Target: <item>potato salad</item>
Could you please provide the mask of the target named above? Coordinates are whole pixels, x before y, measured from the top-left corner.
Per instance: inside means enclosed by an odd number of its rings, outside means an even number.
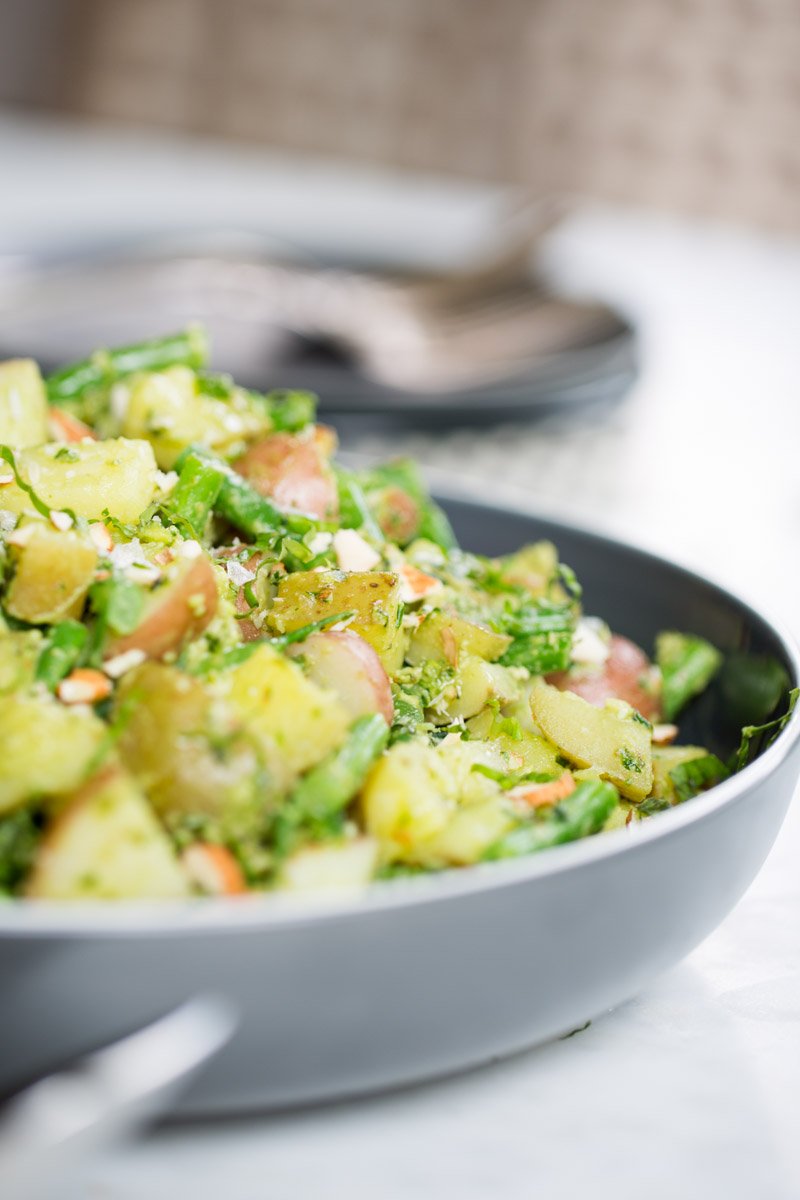
[[[636,821],[686,800],[725,778],[729,767],[700,746],[678,744],[676,718],[720,668],[720,655],[708,641],[666,630],[649,654],[582,609],[580,583],[547,541],[502,557],[481,557],[458,547],[450,525],[408,460],[356,472],[336,464],[334,430],[315,422],[314,397],[302,392],[257,393],[207,369],[204,332],[190,329],[174,336],[93,355],[44,379],[34,361],[13,359],[0,367],[0,894],[39,900],[124,900],[360,887],[370,881],[526,855]]]

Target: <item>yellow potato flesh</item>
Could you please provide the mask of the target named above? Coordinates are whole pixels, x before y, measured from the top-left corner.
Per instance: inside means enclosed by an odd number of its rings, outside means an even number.
[[[0,363],[0,443],[16,449],[37,445],[47,440],[47,404],[44,386],[38,366],[32,360],[18,359]]]
[[[277,633],[288,632],[341,612],[352,612],[356,615],[348,625],[376,650],[388,674],[393,675],[402,664],[406,638],[399,620],[401,613],[400,588],[397,576],[384,572],[358,572],[348,573],[331,570],[318,572],[299,572],[291,574],[280,581],[273,607],[268,617],[270,626]]]
[[[597,708],[573,693],[560,691],[540,680],[532,687],[530,699],[533,718],[547,738],[555,744],[566,758],[579,767],[596,769],[600,777],[614,784],[626,798],[639,802],[649,795],[653,785],[653,772],[650,727],[634,716],[632,709],[623,715],[611,708]]]
[[[129,441],[121,438],[95,442],[85,441],[70,447],[67,455],[62,454],[65,448],[54,443],[21,451],[17,457],[17,465],[22,478],[48,507],[59,510],[68,509],[88,519],[102,519],[105,510],[123,523],[134,523],[156,495],[156,464],[151,446],[146,441]],[[32,510],[31,498],[13,482],[0,487],[0,507],[18,513]]]
[[[29,531],[29,540],[14,552],[15,570],[5,598],[5,608],[12,616],[32,624],[51,623],[67,617],[79,617],[86,596],[93,579],[97,560],[97,550],[89,538],[72,530],[64,532],[56,530],[44,522],[22,527]]]
[[[103,777],[93,780],[69,800],[44,837],[26,893],[30,898],[56,900],[117,900],[143,898],[154,899],[180,898],[189,894],[190,887],[169,840],[147,801],[130,778],[121,771],[112,771]]]

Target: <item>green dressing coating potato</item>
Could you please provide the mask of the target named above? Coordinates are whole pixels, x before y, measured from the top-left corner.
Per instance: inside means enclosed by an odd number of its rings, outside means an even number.
[[[166,582],[156,586],[147,599],[141,621],[131,633],[114,638],[107,646],[106,656],[110,658],[131,650],[141,650],[148,658],[161,659],[167,654],[177,650],[186,642],[198,636],[206,629],[216,614],[219,598],[213,566],[203,553],[193,558],[180,558],[170,566]]]
[[[0,725],[0,814],[37,796],[50,796],[73,789],[82,783],[106,736],[106,725],[88,709],[64,707],[49,697],[3,697]]]
[[[73,530],[57,531],[44,521],[22,526],[29,540],[14,550],[14,573],[6,593],[4,603],[7,613],[30,624],[53,623],[66,617],[79,617],[93,578],[98,556],[96,548],[89,538]]]
[[[223,400],[203,395],[197,391],[195,373],[187,367],[177,365],[161,371],[139,375],[128,385],[129,391],[121,432],[128,438],[147,438],[153,447],[158,464],[164,470],[170,469],[184,449],[193,444],[203,445],[223,454],[234,453],[244,448],[246,441],[269,429],[269,421],[265,414],[259,413],[247,402],[245,392],[235,388],[229,398]]]
[[[225,674],[222,690],[225,700],[242,721],[245,728],[257,741],[276,787],[280,790],[290,787],[303,772],[316,765],[344,741],[350,722],[350,715],[334,693],[318,686],[304,675],[300,668],[264,642],[245,662]]]
[[[513,824],[513,815],[497,783],[472,769],[478,763],[503,771],[509,766],[506,756],[490,745],[457,740],[435,747],[416,742],[398,742],[376,763],[361,793],[360,805],[366,831],[379,839],[383,860],[432,865],[474,862]]]
[[[351,573],[328,570],[292,573],[280,581],[274,603],[268,618],[270,627],[278,634],[289,632],[340,612],[352,612],[356,614],[347,627],[358,634],[376,650],[388,675],[394,674],[402,665],[406,638],[400,622],[402,611],[398,578],[392,573],[367,571]]]
[[[182,898],[190,893],[189,882],[178,861],[169,839],[146,799],[128,775],[115,768],[96,777],[71,796],[46,833],[38,854],[35,867],[26,889],[28,897],[53,900],[117,900],[143,898],[154,899]]]
[[[428,615],[412,636],[407,655],[408,661],[413,665],[420,665],[429,660],[444,660],[456,668],[462,655],[474,655],[491,662],[499,658],[511,643],[511,637],[495,632],[481,624],[467,619],[454,612],[435,610]]]
[[[43,381],[37,364],[30,359],[17,359],[0,363],[0,444],[8,445],[14,450],[37,445],[47,440],[47,403]]]
[[[69,509],[88,519],[102,519],[105,510],[123,523],[134,523],[156,495],[156,464],[152,448],[148,442],[119,439],[80,442],[70,447],[68,456],[63,455],[64,446],[53,443],[22,451],[17,455],[17,465],[21,476],[47,506],[56,510]],[[32,510],[31,499],[14,482],[0,488],[0,507],[19,513]]]
[[[213,697],[199,680],[163,663],[148,662],[126,675],[121,682],[115,701],[115,714],[121,717],[118,749],[122,762],[145,790],[156,811],[162,816],[184,812],[220,815],[246,791],[257,769],[256,757],[246,738],[231,732],[227,737],[211,739]]]
[[[596,769],[601,778],[615,785],[626,798],[636,801],[644,800],[652,788],[653,774],[650,727],[630,709],[597,708],[572,692],[562,692],[539,680],[531,690],[530,699],[533,718],[547,738],[555,744],[566,758],[579,767]]]

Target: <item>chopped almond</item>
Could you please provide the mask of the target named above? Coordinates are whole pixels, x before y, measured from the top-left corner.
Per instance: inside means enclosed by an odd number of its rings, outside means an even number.
[[[672,744],[677,738],[679,731],[677,725],[671,724],[654,724],[652,731],[652,741],[655,745],[664,746]]]
[[[68,513],[56,510],[51,510],[49,519],[52,525],[58,530],[62,532],[66,532],[73,526],[74,522],[72,517]]]
[[[110,553],[113,548],[114,544],[112,536],[109,530],[103,523],[98,521],[89,525],[89,537],[100,552]]]
[[[90,427],[66,411],[56,408],[50,408],[48,415],[48,422],[50,434],[53,440],[68,443],[77,443],[86,439],[97,440],[95,434]]]
[[[576,786],[573,776],[569,771],[565,771],[558,779],[539,784],[523,784],[510,790],[508,794],[509,798],[533,808],[555,804],[564,799],[574,791]]]
[[[333,539],[333,546],[339,568],[343,571],[352,572],[370,571],[380,563],[380,556],[356,530],[348,529],[342,529],[335,533]]]
[[[34,521],[15,529],[5,537],[6,544],[21,548],[26,547],[36,534],[37,525]]]
[[[238,895],[247,891],[246,881],[239,865],[232,853],[225,847],[216,843],[194,842],[182,853],[181,862],[191,880],[207,894],[216,895]]]
[[[144,651],[140,649],[131,649],[106,660],[103,664],[103,672],[112,679],[116,679],[143,663],[147,659]]]
[[[108,678],[101,671],[91,668],[78,668],[59,683],[57,689],[57,695],[63,704],[94,704],[106,698],[111,694],[112,686]]]
[[[440,580],[423,572],[411,563],[406,562],[401,565],[397,572],[401,582],[401,599],[407,603],[412,603],[438,591],[442,590],[443,586]]]
[[[458,647],[458,643],[451,629],[446,626],[441,629],[441,642],[446,661],[455,669],[458,665],[459,652]]]

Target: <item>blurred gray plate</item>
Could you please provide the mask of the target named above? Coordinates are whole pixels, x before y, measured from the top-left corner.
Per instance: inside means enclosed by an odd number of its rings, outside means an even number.
[[[536,283],[509,282],[482,292],[466,279],[435,279],[310,260],[295,249],[244,234],[211,234],[177,242],[174,236],[123,246],[86,248],[38,259],[0,260],[0,356],[34,356],[47,370],[83,356],[99,346],[125,344],[200,320],[211,332],[215,366],[253,388],[300,387],[319,393],[322,412],[425,424],[479,423],[524,417],[621,397],[636,376],[635,338],[629,323],[602,306],[573,304],[541,291]]]
[[[195,994],[212,990],[228,997],[242,1018],[235,1036],[179,1104],[181,1114],[202,1114],[303,1104],[401,1085],[477,1065],[564,1033],[618,1004],[691,950],[725,917],[753,879],[777,835],[800,770],[800,710],[773,745],[745,771],[696,799],[640,824],[520,860],[379,885],[360,898],[304,904],[275,897],[176,905],[61,906],[8,903],[0,907],[0,1025],[5,1032],[0,1068],[0,1091],[144,1024]],[[800,672],[798,650],[789,638],[735,596],[672,564],[608,539],[516,509],[491,506],[452,496],[445,502],[464,544],[481,552],[502,553],[534,538],[553,538],[584,584],[587,610],[605,615],[616,629],[648,646],[659,628],[686,628],[711,639],[724,649],[774,655],[796,686]],[[682,722],[683,735],[723,751],[734,741],[714,692]]]

